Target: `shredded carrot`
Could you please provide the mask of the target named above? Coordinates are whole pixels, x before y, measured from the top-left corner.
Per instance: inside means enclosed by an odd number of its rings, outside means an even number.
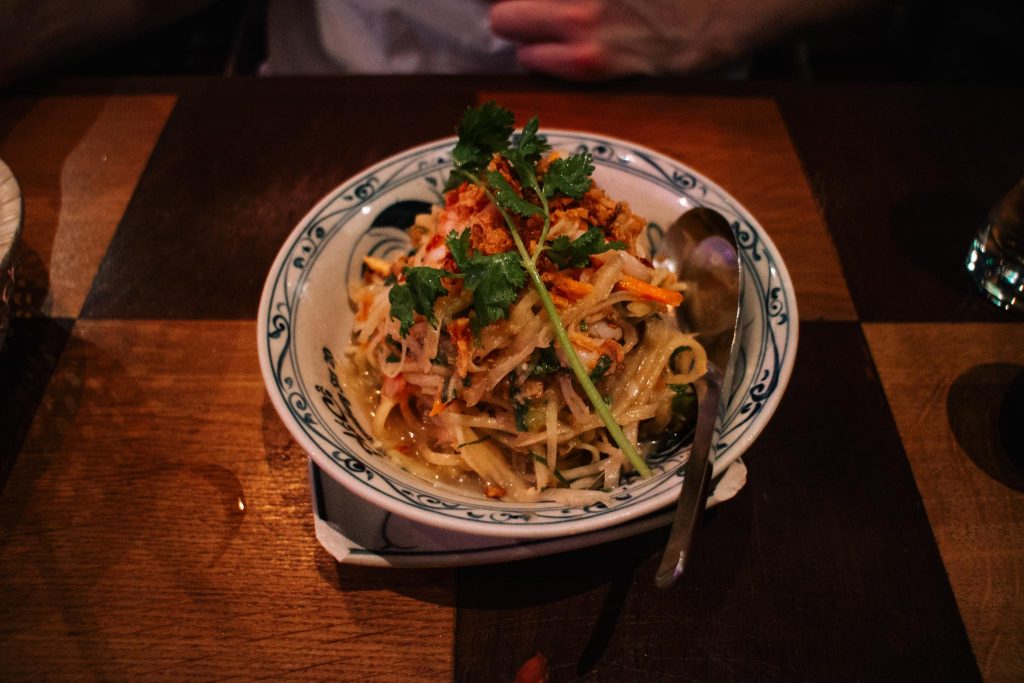
[[[490,484],[484,484],[484,492],[485,496],[495,499],[500,499],[506,495],[506,490],[501,486]]]
[[[561,274],[556,274],[554,278],[554,287],[569,298],[574,299],[578,299],[588,294],[593,290],[593,286],[588,283],[573,279]]]
[[[463,379],[467,376],[472,359],[472,342],[469,318],[459,318],[452,321],[447,327],[448,332],[454,344],[456,352],[455,369],[458,376]]]
[[[382,277],[387,277],[391,272],[391,265],[389,262],[382,259],[371,256],[364,256],[364,264],[368,270]]]
[[[682,294],[678,291],[658,287],[628,275],[623,275],[616,284],[617,289],[624,290],[637,296],[642,299],[665,304],[671,306],[677,306],[681,304],[683,299]]]
[[[592,338],[587,335],[581,334],[575,331],[570,331],[568,334],[570,341],[577,347],[596,353],[600,353],[602,350],[602,340]]]
[[[435,399],[435,400],[431,409],[429,412],[429,416],[433,417],[443,412],[447,408],[447,404],[443,403],[439,399]]]
[[[367,320],[371,308],[372,298],[364,296],[359,298],[358,309],[356,315],[356,321],[362,322]]]
[[[548,291],[557,308],[567,308],[575,301],[590,293],[594,289],[591,284],[578,279],[578,271],[574,271],[572,276],[561,272],[547,271],[541,275],[542,280],[548,285]]]
[[[566,298],[554,293],[550,293],[551,298],[556,307],[562,309],[570,307],[573,303],[568,299]]]

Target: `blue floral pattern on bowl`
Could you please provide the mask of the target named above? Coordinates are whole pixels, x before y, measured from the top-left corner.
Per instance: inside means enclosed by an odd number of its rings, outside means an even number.
[[[437,487],[398,468],[375,444],[357,402],[345,394],[332,360],[349,345],[352,313],[346,289],[360,278],[364,255],[386,258],[409,248],[405,230],[379,219],[395,213],[395,207],[441,202],[451,162],[452,138],[419,147],[387,159],[336,188],[302,219],[284,244],[268,276],[260,307],[257,333],[262,371],[270,397],[289,430],[325,473],[368,500],[392,512],[426,524],[469,533],[518,537],[550,537],[595,530],[643,515],[670,504],[678,494],[687,448],[677,448],[651,457],[652,477],[629,480],[610,494],[608,502],[576,507],[542,502],[526,505],[473,497],[451,488]],[[555,150],[591,152],[595,163],[595,179],[613,198],[627,200],[636,212],[651,220],[647,232],[648,248],[655,254],[663,231],[682,211],[695,206],[711,206],[728,218],[737,236],[743,273],[741,285],[741,322],[731,384],[716,437],[715,474],[720,473],[744,452],[768,422],[788,381],[796,353],[798,318],[793,286],[775,245],[748,212],[722,189],[685,165],[632,143],[580,132],[544,130]]]

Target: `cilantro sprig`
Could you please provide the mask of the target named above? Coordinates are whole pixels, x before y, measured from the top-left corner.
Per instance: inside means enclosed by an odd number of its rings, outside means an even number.
[[[517,300],[520,291],[526,282],[527,274],[518,255],[512,252],[506,252],[490,255],[470,254],[470,233],[467,229],[457,236],[453,232],[448,235],[446,243],[460,273],[454,277],[464,277],[464,286],[472,292],[476,326],[483,327],[506,317],[512,304]]]
[[[489,255],[471,253],[470,233],[467,229],[460,234],[450,233],[445,241],[459,272],[427,267],[412,267],[404,269],[405,283],[394,285],[389,293],[391,316],[400,322],[400,333],[404,338],[414,323],[414,312],[424,315],[432,326],[437,325],[434,307],[437,299],[449,293],[440,278],[462,279],[464,287],[472,293],[475,325],[481,328],[508,316],[509,309],[516,300],[527,279],[527,274],[518,255],[512,251]]]
[[[549,245],[546,252],[549,259],[560,268],[581,267],[589,265],[589,257],[613,249],[619,250],[626,249],[626,245],[619,241],[609,242],[605,240],[603,232],[597,227],[591,227],[582,235],[571,241],[564,235],[557,238]]]
[[[404,270],[406,282],[392,287],[389,293],[389,300],[391,307],[391,316],[400,322],[400,333],[402,337],[406,336],[414,322],[414,311],[424,315],[432,326],[436,323],[434,312],[434,305],[438,297],[445,295],[448,291],[441,282],[441,277],[446,276],[447,271],[426,267],[411,267]]]
[[[578,200],[591,188],[594,167],[590,155],[586,152],[554,160],[540,178],[537,174],[536,165],[544,151],[549,148],[545,139],[538,132],[538,117],[532,117],[514,142],[509,141],[515,116],[492,101],[477,108],[468,110],[457,128],[459,139],[453,152],[453,171],[446,186],[455,187],[467,180],[482,188],[502,213],[521,260],[520,266],[531,281],[549,318],[556,340],[563,351],[570,367],[588,399],[616,443],[641,476],[649,477],[650,470],[611,412],[569,340],[566,329],[536,267],[540,255],[546,251],[567,263],[578,263],[590,253],[598,253],[623,246],[585,235],[571,242],[560,237],[550,248],[546,243],[551,217],[549,201],[560,193]],[[520,216],[543,216],[543,226],[534,252],[530,254],[518,232],[513,214]],[[500,173],[484,172],[494,154],[500,154],[508,160],[524,190],[521,195]],[[539,202],[539,206],[528,199],[530,193]]]
[[[459,139],[452,152],[453,164],[469,172],[478,173],[485,169],[495,151],[505,151],[508,146],[508,140],[514,129],[514,116],[511,112],[500,107],[492,100],[477,108],[467,110],[456,129]],[[446,185],[446,190],[454,189],[464,180],[452,174]]]
[[[543,252],[560,268],[585,266],[591,255],[625,247],[621,242],[607,242],[599,229],[593,227],[572,242],[564,235],[546,244],[551,221],[549,201],[560,194],[579,200],[591,187],[594,168],[591,156],[585,152],[553,160],[540,178],[535,167],[550,146],[539,132],[538,117],[531,118],[518,136],[513,136],[514,115],[491,101],[466,112],[456,129],[459,137],[452,154],[453,170],[445,189],[453,189],[466,180],[482,188],[502,214],[518,251],[488,255],[471,253],[469,231],[450,233],[445,241],[459,272],[426,267],[406,268],[404,283],[394,285],[389,295],[392,317],[400,322],[400,335],[405,336],[414,323],[415,312],[424,316],[432,326],[437,324],[434,307],[438,298],[448,293],[441,278],[463,279],[463,286],[473,292],[474,324],[479,328],[505,317],[527,279],[531,281],[550,320],[557,341],[586,396],[620,449],[644,478],[651,472],[616,420],[568,338],[568,334],[535,265]],[[519,234],[513,216],[544,218],[536,249],[531,255]],[[508,161],[521,186],[520,191],[499,172],[486,170],[496,153]],[[521,416],[517,408],[517,424]]]

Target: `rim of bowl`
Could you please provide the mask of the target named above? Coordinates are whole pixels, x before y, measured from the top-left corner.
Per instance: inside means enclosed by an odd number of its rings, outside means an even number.
[[[16,245],[22,229],[24,213],[23,198],[19,185],[11,168],[0,158],[0,270],[6,269],[12,260]]]
[[[648,495],[649,499],[627,508],[560,522],[501,524],[477,522],[469,519],[448,516],[389,497],[365,486],[352,486],[348,479],[335,477],[331,474],[338,466],[304,433],[279,393],[270,389],[274,383],[272,364],[266,343],[269,304],[275,289],[275,280],[289,253],[293,240],[322,209],[336,199],[338,191],[379,168],[445,145],[453,146],[457,137],[447,136],[398,151],[348,176],[322,196],[303,216],[287,234],[271,265],[261,293],[257,323],[257,342],[260,368],[266,390],[277,413],[291,435],[325,473],[370,504],[416,522],[448,531],[504,538],[550,538],[588,532],[616,525],[644,515],[673,503],[678,495],[678,486]],[[797,303],[788,270],[777,247],[756,218],[738,201],[720,185],[687,164],[656,150],[628,140],[581,129],[544,128],[541,132],[549,136],[581,137],[626,147],[683,169],[701,183],[719,193],[755,231],[759,240],[772,253],[774,269],[779,279],[786,284],[786,306],[789,318],[787,331],[790,350],[779,365],[775,389],[760,410],[760,417],[735,441],[728,445],[727,457],[715,459],[716,475],[741,456],[761,433],[773,415],[788,384],[795,361],[799,331]],[[403,472],[389,462],[400,475],[399,483],[429,495],[439,493],[427,481],[411,473]],[[539,505],[547,507],[573,507],[544,502],[540,503],[510,503],[500,506],[510,514],[528,513]],[[395,478],[375,465],[373,470],[390,481]],[[502,501],[479,501],[489,506]]]

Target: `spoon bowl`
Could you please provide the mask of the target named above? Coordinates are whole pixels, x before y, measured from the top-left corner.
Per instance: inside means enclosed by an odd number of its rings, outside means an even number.
[[[677,308],[677,322],[681,329],[697,334],[708,355],[708,371],[695,383],[698,405],[698,415],[691,452],[685,466],[685,477],[668,541],[655,578],[657,586],[664,588],[673,585],[683,573],[706,502],[712,469],[710,454],[712,436],[722,405],[723,387],[728,385],[731,354],[738,328],[741,274],[735,235],[728,221],[716,211],[702,207],[686,212],[670,226],[666,234],[658,264],[671,270],[687,285],[682,305]]]

